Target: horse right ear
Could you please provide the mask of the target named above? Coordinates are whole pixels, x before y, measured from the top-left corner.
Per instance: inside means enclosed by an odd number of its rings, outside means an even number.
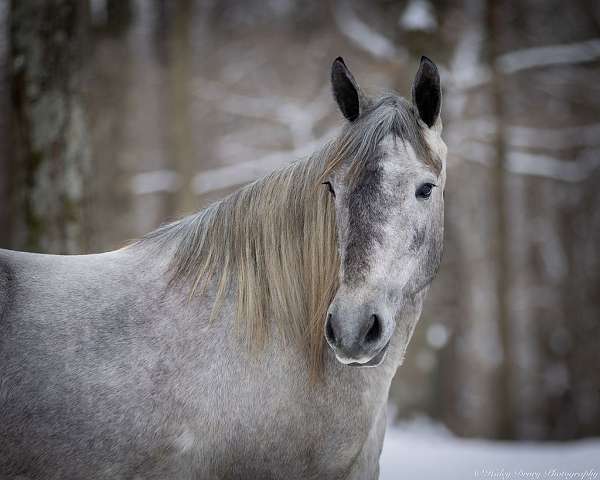
[[[353,76],[347,67],[342,57],[337,57],[332,64],[331,75],[331,81],[334,97],[344,117],[351,122],[357,119],[360,115],[364,107],[365,98]]]
[[[434,125],[439,116],[441,107],[441,89],[439,73],[436,65],[429,58],[422,56],[419,68],[414,81],[412,90],[413,104],[417,107],[421,120],[430,128]]]

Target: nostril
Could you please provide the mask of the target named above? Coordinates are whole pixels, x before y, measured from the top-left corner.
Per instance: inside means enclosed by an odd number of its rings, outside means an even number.
[[[376,314],[372,314],[369,320],[369,327],[366,334],[365,339],[366,343],[372,343],[378,341],[381,336],[382,332],[382,327],[381,322],[379,318]]]
[[[326,338],[331,345],[335,345],[336,341],[335,333],[333,328],[331,319],[332,315],[330,314],[329,313],[327,318],[326,325]]]

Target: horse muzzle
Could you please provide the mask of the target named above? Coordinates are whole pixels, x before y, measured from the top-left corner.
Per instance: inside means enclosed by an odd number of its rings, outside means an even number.
[[[332,304],[329,310],[325,327],[325,336],[328,343],[335,354],[338,361],[348,366],[370,367],[377,366],[384,360],[394,328],[393,318],[382,309],[377,309],[370,305],[365,305],[358,307],[348,307]]]

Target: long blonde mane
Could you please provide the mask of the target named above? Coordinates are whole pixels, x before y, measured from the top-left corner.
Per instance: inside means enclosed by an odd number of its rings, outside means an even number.
[[[272,327],[277,326],[284,339],[300,343],[307,349],[311,373],[318,374],[322,367],[323,330],[326,313],[338,286],[339,259],[336,240],[335,213],[332,199],[320,182],[326,166],[326,150],[310,159],[294,163],[247,186],[196,214],[160,228],[146,237],[164,240],[171,238],[177,242],[173,264],[173,282],[192,278],[191,295],[201,294],[212,280],[216,285],[216,296],[211,318],[215,316],[228,294],[235,294],[238,327],[251,348],[263,346]]]

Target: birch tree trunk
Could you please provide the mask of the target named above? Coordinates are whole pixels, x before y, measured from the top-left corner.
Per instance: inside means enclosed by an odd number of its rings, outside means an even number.
[[[81,71],[88,19],[87,3],[76,0],[11,0],[10,7],[11,116],[14,149],[12,160],[14,182],[12,186],[12,233],[11,246],[16,249],[53,253],[80,253],[84,246],[80,225],[85,174],[89,163],[88,134],[80,98]]]

